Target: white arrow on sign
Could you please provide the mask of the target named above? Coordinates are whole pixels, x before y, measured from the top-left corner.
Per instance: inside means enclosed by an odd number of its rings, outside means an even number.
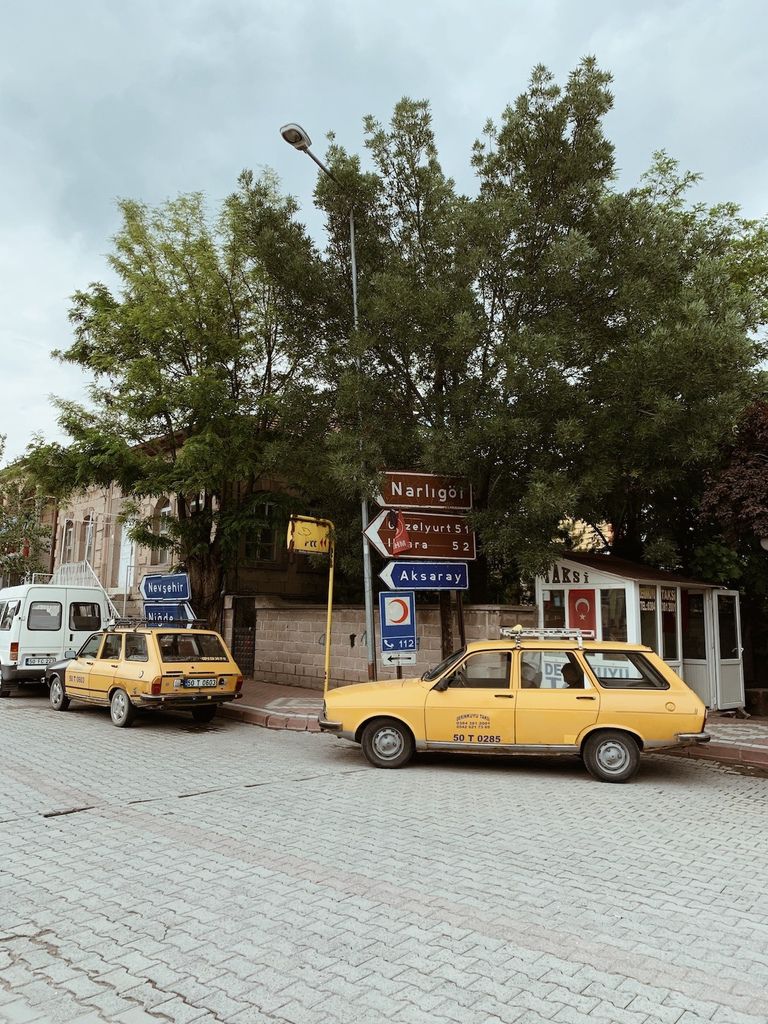
[[[381,662],[386,665],[416,665],[416,652],[391,651],[381,652]]]

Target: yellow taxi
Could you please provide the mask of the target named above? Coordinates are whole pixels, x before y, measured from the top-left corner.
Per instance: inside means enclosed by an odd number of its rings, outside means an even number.
[[[527,630],[517,627],[502,631],[503,640],[470,643],[419,678],[342,686],[327,693],[319,723],[322,730],[360,744],[367,761],[379,768],[399,768],[409,763],[416,752],[579,754],[591,776],[606,782],[626,782],[637,773],[641,752],[709,742],[705,732],[706,708],[700,699],[669,666],[649,648],[639,644],[589,641],[579,630]]]
[[[109,707],[113,725],[126,728],[132,723],[138,709],[189,710],[196,722],[211,722],[220,704],[241,698],[243,676],[219,633],[205,629],[144,624],[131,626],[119,624],[90,636],[74,656],[49,666],[46,675],[52,709],[65,712],[72,700]]]

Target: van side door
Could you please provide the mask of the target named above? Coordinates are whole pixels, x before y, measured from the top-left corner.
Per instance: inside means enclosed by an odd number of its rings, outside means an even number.
[[[100,603],[93,598],[80,594],[75,590],[68,590],[67,597],[66,647],[67,646],[78,650],[90,634],[103,628],[102,616]]]

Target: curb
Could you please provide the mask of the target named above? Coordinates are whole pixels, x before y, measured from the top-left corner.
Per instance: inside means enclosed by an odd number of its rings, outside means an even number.
[[[668,756],[714,761],[723,763],[763,769],[768,771],[768,749],[757,749],[721,744],[710,744],[705,748],[687,748],[676,751],[672,750],[664,751]]]
[[[319,733],[321,731],[316,717],[301,715],[289,715],[276,713],[265,708],[234,706],[225,706],[219,708],[219,715],[248,724],[276,730],[302,731]]]

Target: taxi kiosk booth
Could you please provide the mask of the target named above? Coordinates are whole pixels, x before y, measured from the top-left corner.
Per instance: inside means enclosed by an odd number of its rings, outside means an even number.
[[[539,628],[573,628],[593,631],[595,639],[646,644],[668,663],[713,711],[742,708],[745,702],[738,593],[609,555],[568,553],[535,581]]]

